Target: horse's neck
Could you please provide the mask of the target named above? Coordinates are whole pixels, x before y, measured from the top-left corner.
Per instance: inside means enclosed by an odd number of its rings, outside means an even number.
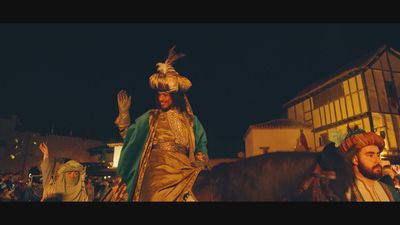
[[[271,201],[278,201],[289,200],[295,197],[303,182],[307,177],[311,176],[314,169],[317,163],[317,154],[299,153],[273,153],[262,157],[256,158],[243,166],[242,180],[244,181],[249,179],[253,179],[254,193],[249,193],[249,198]],[[236,166],[232,164],[232,168]],[[249,189],[249,187],[245,187],[245,189]],[[250,170],[247,172],[244,170]]]
[[[206,201],[216,200],[229,200],[267,201],[271,200],[273,201],[293,198],[293,197],[306,177],[311,175],[314,168],[317,162],[317,158],[315,154],[272,154],[268,156],[264,155],[263,156],[246,159],[236,162],[224,164],[220,164],[207,173],[201,173],[198,180],[194,186],[194,192],[200,193],[203,198],[206,197]]]

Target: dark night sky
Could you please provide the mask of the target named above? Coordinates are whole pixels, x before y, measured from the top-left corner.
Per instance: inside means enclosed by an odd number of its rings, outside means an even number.
[[[281,106],[310,84],[334,72],[340,67],[386,43],[396,49],[400,49],[400,25],[390,24],[194,24],[0,24],[0,116],[7,117],[14,113],[19,116],[24,129],[47,133],[53,123],[57,134],[68,134],[71,127],[74,135],[107,141],[112,138],[119,138],[113,122],[117,114],[116,93],[122,88],[126,89],[133,99],[131,115],[135,118],[154,106],[154,92],[148,85],[148,78],[155,70],[155,64],[165,60],[169,48],[176,43],[178,52],[186,53],[186,57],[176,62],[175,69],[192,80],[193,85],[188,95],[194,111],[206,129],[209,142],[209,153],[211,157],[232,156],[244,148],[243,136],[249,125],[287,116]]]

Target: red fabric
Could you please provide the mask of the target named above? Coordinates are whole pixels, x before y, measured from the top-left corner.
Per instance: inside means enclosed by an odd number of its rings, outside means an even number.
[[[301,133],[300,137],[300,141],[301,145],[305,147],[306,150],[309,150],[308,144],[305,136],[304,133]]]

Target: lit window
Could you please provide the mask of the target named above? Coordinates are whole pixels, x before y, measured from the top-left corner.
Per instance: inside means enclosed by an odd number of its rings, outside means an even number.
[[[350,96],[346,96],[346,104],[348,112],[348,117],[350,117],[354,115],[353,113],[352,102]]]
[[[370,132],[371,131],[370,126],[369,118],[368,117],[363,119],[364,129],[366,132]]]
[[[335,103],[336,117],[337,121],[338,121],[342,120],[341,116],[340,105],[339,100],[335,100],[334,105]]]
[[[362,113],[367,112],[367,105],[364,91],[362,90],[358,92],[360,93],[359,94],[361,106],[361,111]]]
[[[357,75],[356,77],[358,90],[363,90],[363,85],[361,75]]]
[[[321,122],[322,126],[325,126],[326,125],[325,116],[324,107],[320,107],[319,110],[320,108]]]
[[[344,81],[343,84],[344,94],[347,95],[350,93],[348,85],[348,81]]]
[[[330,112],[329,105],[325,105],[324,107],[325,111],[326,123],[327,125],[331,123]]]
[[[321,126],[321,122],[320,118],[319,111],[318,109],[312,111],[313,114],[314,128],[317,128]]]
[[[354,110],[354,115],[356,115],[360,114],[361,110],[360,111],[360,106],[358,97],[358,93],[357,92],[352,94],[352,99]]]
[[[345,99],[344,98],[340,98],[340,102],[341,108],[342,118],[345,119],[347,118],[347,114],[346,109]]]
[[[350,91],[352,93],[356,92],[357,90],[356,81],[354,77],[353,77],[349,79]]]
[[[386,123],[387,127],[387,134],[390,145],[390,149],[391,147],[392,149],[397,148],[396,138],[395,136],[393,124],[392,119],[390,114],[385,114]]]
[[[336,118],[335,113],[334,104],[332,101],[329,105],[330,110],[330,114],[332,123],[336,122]]]

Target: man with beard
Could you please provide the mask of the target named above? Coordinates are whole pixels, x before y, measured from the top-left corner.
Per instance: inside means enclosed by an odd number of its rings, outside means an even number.
[[[382,176],[382,168],[380,154],[385,146],[384,139],[373,132],[367,132],[357,127],[350,129],[345,139],[339,146],[340,151],[344,154],[347,161],[352,165],[354,173],[354,182],[348,197],[350,201],[400,201],[400,195],[391,187],[379,181]]]

